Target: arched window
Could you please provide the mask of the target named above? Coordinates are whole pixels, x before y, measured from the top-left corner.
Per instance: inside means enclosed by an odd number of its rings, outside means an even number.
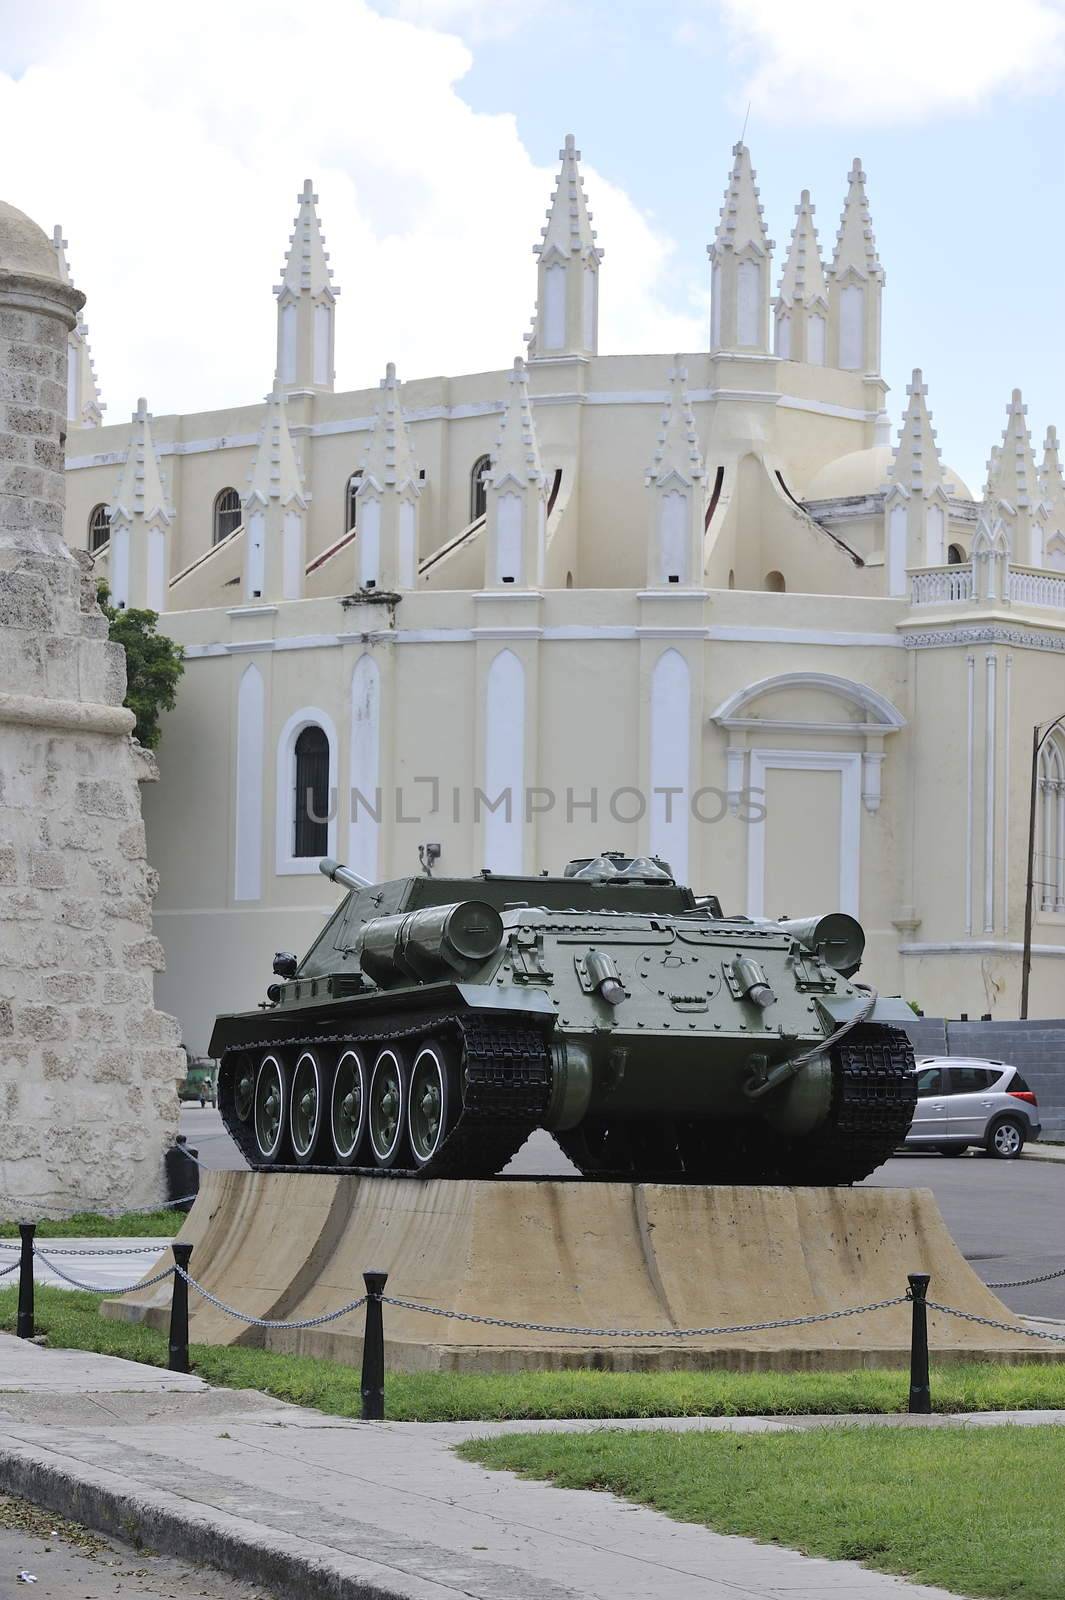
[[[1040,753],[1038,812],[1039,833],[1034,872],[1038,902],[1044,911],[1065,913],[1065,748],[1056,736],[1050,736]]]
[[[108,544],[110,537],[110,514],[106,504],[100,503],[95,506],[90,514],[88,526],[89,551],[94,554]]]
[[[947,560],[948,564],[953,565],[961,565],[966,563],[966,556],[963,548],[957,544],[950,544],[948,549]]]
[[[357,519],[357,492],[363,476],[361,468],[352,473],[347,481],[345,492],[345,533],[355,530]]]
[[[322,728],[312,725],[304,728],[296,739],[294,750],[295,786],[293,856],[297,858],[318,857],[328,854],[329,770],[329,742]]]
[[[782,593],[786,591],[786,584],[783,574],[777,570],[773,570],[766,575],[764,583],[764,589],[769,592]]]
[[[217,545],[240,527],[242,522],[242,509],[239,495],[233,487],[226,487],[216,496],[213,513],[213,544]]]
[[[491,456],[486,454],[477,459],[471,471],[470,506],[470,518],[471,522],[486,514],[487,502],[487,484],[491,469]]]

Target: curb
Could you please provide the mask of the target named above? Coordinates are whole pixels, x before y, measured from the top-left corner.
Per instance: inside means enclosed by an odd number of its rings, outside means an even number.
[[[83,1476],[7,1444],[0,1452],[0,1491],[19,1496],[54,1513],[141,1547],[209,1567],[272,1591],[282,1600],[361,1600],[442,1600],[455,1592],[407,1573],[398,1579],[377,1564],[335,1549],[327,1559],[309,1552],[298,1539],[276,1533],[265,1535],[262,1527],[214,1507],[203,1506],[160,1490],[129,1491],[117,1476],[102,1469]]]

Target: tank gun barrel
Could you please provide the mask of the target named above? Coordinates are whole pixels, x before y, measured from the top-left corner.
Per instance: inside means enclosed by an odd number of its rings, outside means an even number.
[[[332,881],[354,890],[370,887],[371,881],[361,876],[348,867],[329,857],[319,860],[319,871]]]

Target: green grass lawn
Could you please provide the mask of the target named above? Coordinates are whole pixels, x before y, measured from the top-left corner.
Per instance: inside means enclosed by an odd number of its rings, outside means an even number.
[[[176,1236],[184,1220],[184,1213],[168,1209],[160,1209],[146,1213],[126,1213],[116,1216],[108,1216],[97,1213],[80,1213],[58,1220],[38,1222],[37,1233],[38,1238],[81,1238],[85,1237],[126,1238],[159,1237],[168,1239]],[[0,1238],[19,1238],[19,1230],[17,1222],[0,1222]]]
[[[609,1419],[647,1416],[880,1413],[904,1412],[909,1394],[906,1371],[868,1370],[839,1373],[677,1373],[637,1374],[588,1371],[502,1375],[390,1374],[386,1382],[386,1415],[395,1420]],[[339,1416],[358,1416],[361,1408],[359,1370],[322,1360],[245,1348],[196,1346],[190,1352],[195,1368],[209,1383],[256,1389]],[[933,1402],[938,1411],[1065,1408],[1065,1364],[948,1366],[933,1370]],[[109,1321],[98,1316],[99,1296],[38,1286],[36,1290],[37,1327],[54,1345],[100,1352],[158,1365],[167,1362],[167,1336],[140,1324]],[[17,1290],[0,1288],[0,1330],[14,1330]],[[90,1262],[74,1274],[91,1281]]]
[[[1065,1519],[1062,1515],[1062,1484],[1065,1479],[1065,1429],[1049,1427],[986,1429],[839,1428],[780,1435],[633,1433],[607,1429],[588,1434],[515,1435],[470,1442],[457,1451],[463,1458],[571,1488],[607,1490],[681,1520],[788,1546],[812,1555],[861,1561],[873,1568],[972,1596],[1008,1597],[1012,1600],[1060,1600],[1065,1590]]]

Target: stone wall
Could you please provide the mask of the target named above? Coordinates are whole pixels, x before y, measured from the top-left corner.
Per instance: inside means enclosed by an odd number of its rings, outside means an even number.
[[[163,1194],[163,1153],[177,1126],[176,1080],[184,1065],[174,1020],[154,1009],[152,985],[163,955],[150,923],[156,876],[147,862],[138,783],[155,765],[131,740],[132,716],[124,707],[125,653],[108,640],[106,622],[95,602],[86,557],[74,557],[62,541],[67,332],[82,296],[48,277],[49,243],[28,219],[0,204],[0,1214],[44,1215],[80,1207],[114,1209],[157,1202]]]

